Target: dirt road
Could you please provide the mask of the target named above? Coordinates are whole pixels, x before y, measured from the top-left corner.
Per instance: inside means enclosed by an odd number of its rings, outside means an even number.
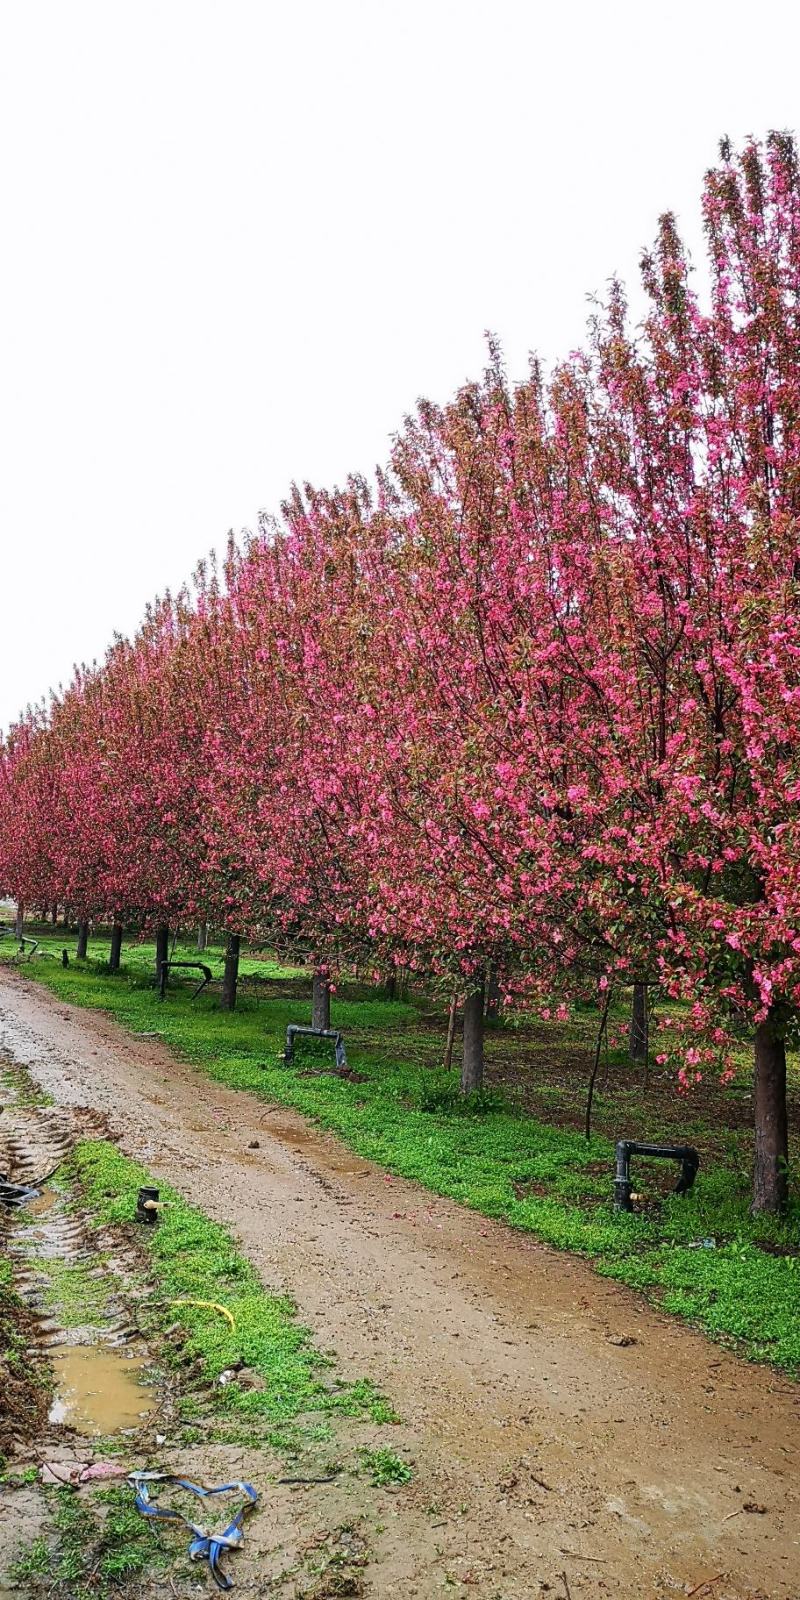
[[[800,1589],[799,1388],[768,1370],[744,1364],[573,1261],[376,1169],[286,1111],[220,1087],[174,1057],[156,1040],[131,1037],[103,1015],[70,1008],[12,973],[0,976],[0,1050],[23,1063],[60,1104],[89,1105],[107,1113],[123,1148],[232,1230],[268,1284],[292,1293],[319,1346],[336,1349],[344,1376],[368,1375],[392,1398],[414,1440],[417,1481],[404,1503],[397,1497],[391,1554],[370,1569],[369,1594],[433,1596],[453,1585],[491,1600],[516,1600],[549,1592],[560,1600],[694,1595],[721,1600],[798,1600]]]

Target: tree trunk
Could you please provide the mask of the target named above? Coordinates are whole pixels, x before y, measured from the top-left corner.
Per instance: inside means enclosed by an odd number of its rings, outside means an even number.
[[[87,953],[89,930],[89,922],[81,919],[78,923],[76,954],[76,959],[86,959]]]
[[[57,926],[58,920],[58,907],[57,903],[53,903],[51,909],[51,922],[53,927]]]
[[[450,1071],[452,1066],[452,1061],[456,1026],[457,1014],[458,995],[455,991],[451,997],[448,1018],[448,1024],[444,1057],[443,1065],[445,1070]]]
[[[206,950],[208,942],[208,922],[203,922],[198,926],[197,941],[197,950],[202,953]]]
[[[169,925],[162,924],[156,928],[156,980],[162,995],[166,987],[166,965],[169,959]]]
[[[312,994],[312,1027],[326,1030],[330,1028],[330,994],[327,976],[323,971],[318,969],[314,971]]]
[[[114,923],[112,927],[109,966],[110,971],[116,972],[120,969],[122,938],[123,938],[123,928],[121,924]]]
[[[648,993],[647,984],[635,983],[633,989],[632,1011],[629,1038],[629,1052],[631,1061],[641,1063],[647,1061],[648,1051],[649,1023],[648,1008]]]
[[[240,949],[240,935],[229,933],[226,942],[225,960],[221,1000],[222,1009],[233,1011],[236,1006]]]
[[[785,1208],[788,1196],[788,1138],[785,1043],[775,1030],[774,1018],[769,1017],[756,1027],[755,1042],[754,1114],[755,1122],[755,1155],[753,1181],[753,1212],[781,1213]]]
[[[464,1095],[481,1090],[483,1084],[484,1062],[484,1021],[485,979],[481,977],[479,987],[467,995],[464,1005],[463,1018],[463,1053],[461,1079],[461,1091]]]
[[[501,1003],[501,995],[498,971],[494,966],[490,969],[486,994],[486,1019],[490,1022],[496,1022],[500,1019]]]
[[[394,1002],[397,998],[397,977],[396,968],[392,967],[388,975],[384,986],[386,999]]]
[[[15,937],[20,941],[24,934],[24,907],[22,903],[18,901],[17,906],[14,929]]]

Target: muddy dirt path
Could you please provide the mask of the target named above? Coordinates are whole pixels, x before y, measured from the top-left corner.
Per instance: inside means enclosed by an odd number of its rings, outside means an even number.
[[[490,1600],[516,1600],[549,1592],[558,1597],[659,1597],[689,1592],[722,1600],[798,1600],[800,1593],[799,1388],[768,1370],[744,1364],[573,1261],[376,1169],[287,1111],[223,1088],[174,1058],[158,1040],[130,1037],[110,1017],[71,1008],[13,974],[0,976],[0,1049],[24,1064],[59,1104],[90,1106],[107,1113],[124,1149],[234,1231],[268,1285],[291,1292],[320,1346],[336,1349],[344,1375],[366,1374],[393,1399],[415,1442],[417,1486],[398,1514],[404,1557],[372,1567],[368,1593],[388,1597],[402,1580],[403,1593],[432,1598],[453,1582]]]

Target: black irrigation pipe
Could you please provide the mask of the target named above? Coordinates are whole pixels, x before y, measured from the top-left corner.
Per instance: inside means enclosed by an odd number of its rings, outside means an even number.
[[[198,970],[203,973],[203,978],[193,991],[190,998],[194,998],[212,981],[213,975],[211,968],[203,962],[178,960],[170,959],[161,963],[158,986],[161,1000],[165,998],[169,971],[174,967]]]
[[[699,1153],[694,1146],[665,1146],[620,1139],[616,1145],[616,1169],[614,1183],[614,1207],[616,1211],[632,1211],[632,1183],[630,1175],[630,1159],[632,1155],[661,1159],[672,1159],[680,1162],[681,1170],[674,1190],[674,1194],[685,1194],[692,1188],[700,1163]]]
[[[286,1032],[286,1042],[283,1060],[286,1065],[290,1064],[294,1056],[294,1043],[297,1036],[309,1036],[329,1040],[334,1043],[335,1059],[337,1068],[347,1068],[347,1061],[343,1037],[340,1031],[331,1029],[324,1029],[294,1024],[288,1024]]]

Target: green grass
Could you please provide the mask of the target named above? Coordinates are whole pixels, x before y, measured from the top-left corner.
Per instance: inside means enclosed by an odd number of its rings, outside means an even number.
[[[242,1367],[257,1380],[257,1386],[245,1386],[238,1378],[212,1389],[212,1408],[220,1419],[282,1425],[306,1412],[340,1413],[381,1422],[396,1420],[390,1407],[365,1379],[345,1384],[331,1375],[331,1362],[315,1350],[307,1330],[297,1320],[295,1307],[288,1297],[266,1293],[254,1269],[236,1248],[228,1231],[185,1202],[171,1187],[160,1184],[161,1200],[165,1203],[156,1228],[136,1227],[136,1241],[147,1250],[155,1291],[143,1314],[161,1331],[177,1323],[186,1331],[179,1356],[200,1361],[203,1379],[213,1385],[223,1372]],[[76,1176],[89,1206],[102,1224],[132,1227],[138,1189],[153,1180],[146,1170],[103,1140],[80,1143],[65,1169]],[[184,1411],[189,1420],[199,1407],[191,1394],[185,1398]],[[278,1430],[269,1436],[277,1443],[285,1443],[286,1435]],[[217,1309],[223,1305],[234,1323]],[[185,1302],[210,1301],[206,1307]]]
[[[452,1093],[454,1078],[431,1066],[431,1035],[412,1004],[392,1003],[350,987],[334,999],[334,1022],[346,1035],[349,1060],[364,1082],[306,1073],[321,1063],[300,1053],[290,1069],[280,1059],[287,1022],[307,1022],[310,1011],[295,970],[273,966],[269,977],[287,992],[261,1000],[245,994],[236,1013],[222,1014],[214,994],[190,1001],[188,987],[176,987],[163,1005],[147,985],[152,946],[127,947],[125,972],[114,978],[96,971],[91,958],[105,955],[105,945],[95,945],[88,963],[64,969],[47,959],[26,964],[26,970],[68,1002],[107,1010],[132,1031],[158,1031],[172,1048],[218,1082],[297,1109],[338,1135],[359,1154],[491,1218],[592,1259],[600,1272],[646,1292],[666,1308],[755,1359],[769,1360],[792,1374],[800,1372],[797,1255],[770,1252],[800,1248],[798,1206],[784,1222],[749,1216],[748,1134],[726,1132],[679,1101],[648,1104],[645,1124],[641,1091],[631,1085],[613,1103],[621,1135],[645,1125],[649,1139],[676,1131],[698,1142],[705,1157],[695,1189],[687,1198],[660,1197],[665,1172],[642,1162],[635,1170],[636,1186],[653,1196],[650,1214],[616,1217],[611,1210],[612,1145],[610,1104],[600,1088],[597,1121],[605,1129],[588,1144],[578,1132],[547,1119],[558,1117],[570,1095],[545,1080],[537,1086],[538,1117],[523,1116],[516,1105],[491,1090],[467,1114]],[[507,1055],[516,1049],[513,1029],[499,1029],[489,1049]],[[224,1344],[225,1330],[206,1321],[192,1335]],[[538,1047],[539,1058],[547,1057],[547,1038],[560,1038],[555,1027]],[[716,1249],[693,1248],[697,1240],[714,1238]],[[732,1085],[730,1106],[745,1088]],[[169,1269],[180,1277],[178,1258]]]
[[[107,1321],[109,1299],[116,1284],[113,1274],[106,1271],[102,1277],[93,1277],[93,1271],[104,1258],[93,1255],[90,1263],[78,1262],[73,1263],[52,1259],[43,1258],[39,1265],[40,1273],[45,1280],[42,1293],[43,1302],[51,1311],[56,1312],[59,1323],[65,1329],[84,1327],[99,1328]]]

